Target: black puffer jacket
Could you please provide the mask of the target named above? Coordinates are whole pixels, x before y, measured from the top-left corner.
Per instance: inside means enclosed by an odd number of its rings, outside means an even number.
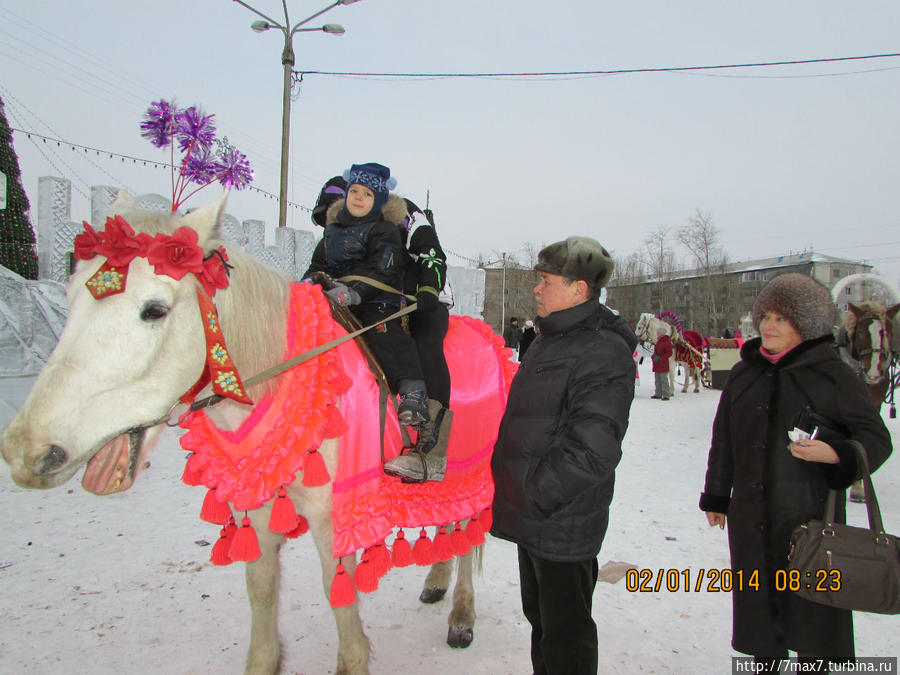
[[[839,456],[839,465],[803,461],[792,456],[787,447],[796,416],[806,405],[864,445],[873,472],[892,453],[891,437],[860,379],[837,357],[830,335],[801,343],[774,365],[761,355],[759,337],[744,343],[740,362],[733,367],[722,394],[714,424],[705,485],[700,504],[702,510],[726,513],[732,569],[742,570],[745,581],[756,571],[760,588],[733,592],[733,648],[751,655],[773,655],[785,648],[817,656],[849,656],[853,655],[852,613],[809,602],[788,591],[779,593],[772,588],[775,571],[786,567],[791,532],[798,524],[822,517],[829,488],[846,489],[857,476],[857,463],[850,442],[826,439]],[[841,493],[838,505],[838,520],[844,523],[845,501]]]
[[[632,355],[638,340],[622,319],[594,300],[537,320],[540,333],[531,346],[514,379],[491,463],[495,487],[492,534],[520,545],[537,556],[560,562],[582,561],[598,555],[607,528],[609,505],[613,496],[614,472],[621,456],[621,443],[626,431],[634,392],[635,367]]]

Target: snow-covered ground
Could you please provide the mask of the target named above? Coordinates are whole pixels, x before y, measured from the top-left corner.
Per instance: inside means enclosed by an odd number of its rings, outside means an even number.
[[[77,479],[51,492],[28,491],[13,485],[5,468],[0,473],[0,673],[241,673],[247,643],[249,614],[245,596],[242,564],[214,568],[207,559],[218,528],[198,520],[203,491],[180,483],[184,457],[174,434],[167,431],[134,488],[125,493],[102,498],[85,493]],[[709,528],[697,504],[704,476],[711,424],[720,392],[712,390],[677,395],[668,402],[652,400],[652,375],[646,358],[617,477],[609,531],[598,561],[626,562],[649,570],[689,570],[692,582],[700,570],[728,567],[726,533]],[[424,606],[417,600],[426,571],[421,568],[394,569],[382,580],[378,592],[361,600],[361,615],[374,648],[372,674],[467,673],[490,675],[530,673],[527,624],[520,612],[515,547],[489,536],[482,575],[476,578],[475,642],[465,651],[445,646],[447,602]],[[597,584],[593,611],[600,631],[600,673],[731,673],[730,597],[723,592],[630,592],[623,581]],[[311,541],[306,537],[290,542],[282,551],[281,628],[286,673],[329,673],[335,666],[336,632],[320,582],[319,564]],[[857,650],[860,656],[900,656],[900,633],[896,617],[855,614]],[[874,476],[887,530],[900,534],[900,460],[893,458]],[[32,378],[1,378],[0,383],[0,427],[4,426],[30,386]],[[865,523],[865,506],[850,504],[851,522]],[[900,422],[884,417],[895,439]]]

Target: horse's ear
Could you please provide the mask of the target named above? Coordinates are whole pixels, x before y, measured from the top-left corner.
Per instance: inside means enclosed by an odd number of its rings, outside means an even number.
[[[890,320],[894,319],[900,309],[900,304],[895,304],[895,305],[887,309],[885,312],[886,317]]]
[[[848,308],[857,318],[864,314],[864,310],[852,303],[848,303]]]
[[[217,237],[218,227],[221,217],[224,212],[229,191],[225,190],[220,198],[214,202],[192,211],[184,216],[181,221],[181,225],[185,225],[195,230],[198,234],[200,244],[203,245],[209,240]]]
[[[111,214],[120,214],[134,210],[137,206],[137,204],[133,197],[125,190],[120,190],[117,194],[115,199],[110,206],[109,210]]]

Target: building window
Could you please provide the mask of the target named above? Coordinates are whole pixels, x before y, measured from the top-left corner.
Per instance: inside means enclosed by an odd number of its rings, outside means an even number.
[[[832,279],[836,280],[837,279],[841,278],[842,275],[839,268],[836,268],[832,269]]]

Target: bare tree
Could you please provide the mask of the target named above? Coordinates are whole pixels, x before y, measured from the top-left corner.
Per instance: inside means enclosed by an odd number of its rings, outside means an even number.
[[[654,279],[657,286],[657,309],[659,314],[671,304],[671,290],[668,283],[672,278],[677,270],[677,262],[674,250],[670,244],[670,226],[659,225],[657,229],[644,239],[644,253],[643,262],[648,272]]]
[[[689,252],[697,271],[704,279],[704,298],[709,309],[713,335],[718,335],[718,305],[714,285],[714,278],[725,268],[726,256],[720,244],[720,231],[715,225],[711,213],[697,208],[695,214],[689,218],[688,223],[677,230],[677,240]]]

